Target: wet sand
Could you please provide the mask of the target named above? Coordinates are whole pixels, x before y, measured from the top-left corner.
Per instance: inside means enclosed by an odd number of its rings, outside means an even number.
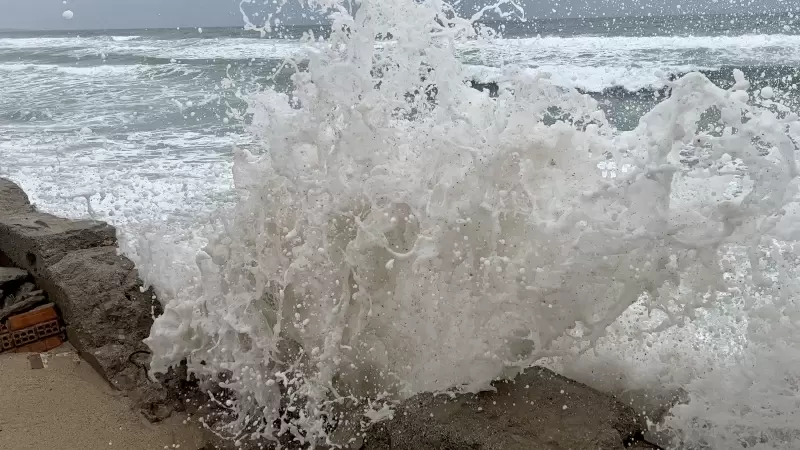
[[[104,449],[143,450],[183,449],[197,450],[203,447],[202,435],[198,428],[185,424],[183,417],[175,416],[160,424],[150,424],[130,407],[129,400],[112,388],[67,344],[42,355],[43,368],[39,368],[38,360],[29,361],[30,354],[0,354],[0,448],[7,450],[39,450],[43,449],[86,450]]]

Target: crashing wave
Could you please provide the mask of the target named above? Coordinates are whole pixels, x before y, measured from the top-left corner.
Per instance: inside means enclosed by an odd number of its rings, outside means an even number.
[[[787,231],[782,219],[796,192],[795,136],[800,135],[798,116],[775,103],[752,102],[740,71],[732,89],[722,89],[697,72],[670,82],[671,96],[654,107],[633,131],[619,132],[610,126],[595,99],[515,67],[504,71],[504,88],[495,99],[464,84],[466,71],[455,55],[455,44],[475,31],[471,21],[454,17],[440,0],[363,1],[355,17],[332,1],[334,24],[328,47],[310,55],[309,67],[294,74],[291,94],[267,90],[251,98],[252,132],[261,148],[237,152],[233,173],[241,197],[235,208],[206,229],[210,244],[196,255],[196,267],[167,267],[167,260],[142,258],[141,273],[156,286],[165,307],[146,342],[153,351],[152,372],[161,373],[185,360],[190,374],[216,381],[235,395],[227,404],[235,416],[234,434],[272,438],[288,434],[303,442],[342,442],[342,431],[365,417],[377,417],[395,401],[421,391],[485,389],[493,378],[508,376],[544,358],[580,359],[616,339],[646,346],[646,336],[662,336],[710,310],[735,307],[734,297],[759,306],[755,336],[774,336],[787,346],[796,339],[797,317],[780,315],[790,310],[795,288],[788,262],[765,268],[761,260],[774,249],[776,230]],[[789,395],[798,388],[772,385],[785,372],[773,371],[759,392],[767,399],[782,399],[770,415],[761,414],[758,432],[797,443],[798,422]],[[735,420],[747,405],[729,403],[704,418],[713,426],[695,427],[698,409],[681,412],[670,428],[690,443],[709,442],[702,430],[722,426],[734,441],[753,431]],[[686,381],[694,409],[718,399],[703,385],[716,379],[696,373]],[[636,307],[649,312],[652,327],[633,333],[618,323]],[[732,276],[731,250],[745,246],[747,278]],[[760,347],[746,357],[769,364],[785,363],[796,351],[779,356]],[[398,44],[376,51],[375,36],[388,30]],[[752,370],[739,372],[726,381],[740,386]],[[433,103],[423,92],[432,83],[438,91]]]

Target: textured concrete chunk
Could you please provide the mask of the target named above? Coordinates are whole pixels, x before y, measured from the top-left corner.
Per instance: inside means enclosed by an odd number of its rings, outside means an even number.
[[[361,450],[528,450],[575,449],[610,450],[623,449],[640,441],[646,427],[634,410],[609,396],[543,368],[532,368],[511,382],[494,382],[495,392],[451,396],[444,395],[420,394],[402,403],[391,420],[375,425],[367,434]]]
[[[68,253],[57,262],[48,268],[48,280],[41,286],[52,292],[51,297],[60,307],[66,321],[80,336],[81,342],[87,346],[98,347],[111,342],[139,342],[148,336],[152,320],[152,299],[140,291],[133,263],[117,253],[116,247],[98,247]]]
[[[34,278],[38,286],[46,292],[48,299],[57,305],[67,326],[69,340],[91,365],[116,388],[129,392],[135,399],[146,403],[150,401],[165,401],[167,395],[159,391],[158,385],[148,380],[143,366],[132,361],[131,356],[146,350],[142,340],[148,336],[154,312],[158,311],[152,298],[152,291],[140,291],[141,284],[133,263],[117,253],[115,228],[105,223],[94,221],[74,221],[38,212],[31,206],[25,193],[10,181],[0,179],[0,255],[14,265],[28,271]]]
[[[117,247],[99,247],[70,252],[48,268],[48,277],[40,283],[51,294],[51,299],[58,304],[68,325],[68,337],[86,360],[116,388],[125,391],[132,391],[136,397],[152,397],[152,388],[144,370],[131,359],[135,353],[148,350],[141,340],[147,337],[151,326],[154,302],[150,291],[141,292],[136,272],[131,261],[117,254]]]
[[[0,178],[0,210],[5,214],[16,214],[32,212],[35,211],[24,191],[17,185],[9,180]]]
[[[36,212],[32,212],[18,215],[10,215],[0,210],[0,248],[15,265],[28,271],[36,277],[43,275],[43,270],[69,252],[83,249],[116,244],[116,233],[114,228],[102,222],[88,221],[74,221]]]

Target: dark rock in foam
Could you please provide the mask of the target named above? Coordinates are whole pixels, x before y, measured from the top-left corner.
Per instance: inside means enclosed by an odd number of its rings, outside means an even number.
[[[605,450],[629,448],[633,445],[648,449],[642,438],[646,429],[644,421],[632,408],[607,395],[543,368],[534,367],[512,381],[499,381],[492,384],[496,391],[452,396],[444,395],[420,394],[403,402],[389,421],[377,424],[366,434],[361,450],[416,450],[420,449],[479,450],[582,449]]]

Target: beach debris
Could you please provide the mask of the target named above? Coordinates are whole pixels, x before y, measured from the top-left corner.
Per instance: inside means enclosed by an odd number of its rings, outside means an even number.
[[[35,370],[44,368],[44,364],[41,355],[37,353],[28,356],[28,361],[31,369]]]

